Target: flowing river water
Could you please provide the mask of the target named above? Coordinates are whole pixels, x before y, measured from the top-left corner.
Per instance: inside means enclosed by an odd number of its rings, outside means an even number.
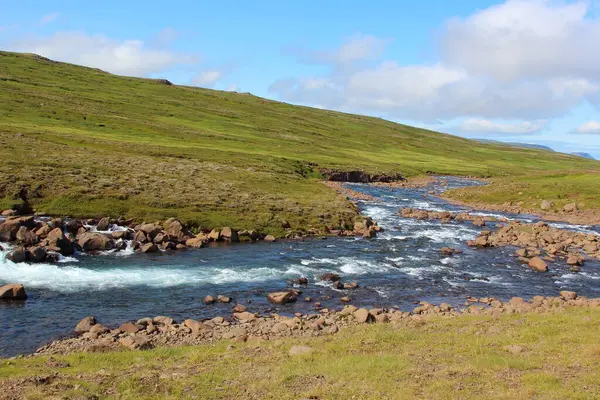
[[[536,273],[520,263],[514,256],[515,247],[476,249],[466,247],[466,241],[493,227],[476,228],[470,222],[442,224],[436,221],[421,221],[401,218],[397,213],[400,208],[411,207],[439,211],[462,211],[468,208],[451,205],[427,192],[478,184],[470,180],[446,178],[447,185],[413,189],[376,187],[357,184],[348,187],[373,196],[380,201],[359,201],[361,212],[374,218],[385,231],[373,239],[346,237],[265,243],[220,245],[196,250],[154,254],[136,254],[129,250],[98,255],[79,254],[55,264],[15,264],[5,259],[7,251],[0,252],[0,284],[23,283],[30,297],[24,302],[0,302],[0,357],[31,352],[47,341],[69,335],[79,320],[88,315],[95,315],[100,322],[110,327],[143,317],[166,315],[176,319],[227,316],[236,302],[248,305],[250,312],[312,312],[313,304],[302,300],[307,296],[328,308],[342,308],[340,297],[350,296],[352,305],[370,307],[397,307],[408,312],[418,300],[457,305],[465,302],[466,296],[489,297],[507,300],[514,296],[557,295],[560,290],[573,290],[590,297],[600,297],[600,263],[588,261],[579,273],[571,273],[564,260],[551,263],[549,273]],[[266,301],[266,293],[290,288],[288,281],[301,276],[308,277],[310,282],[296,303],[275,307]],[[357,281],[361,287],[350,291],[336,290],[317,278],[326,272],[338,273],[344,282]],[[235,299],[231,304],[203,305],[202,298],[209,295],[223,294]],[[556,227],[598,233],[597,227],[550,223]],[[531,221],[538,220],[530,216],[481,212],[481,215],[491,215]],[[460,249],[464,253],[451,257],[444,257],[439,249],[446,246]]]

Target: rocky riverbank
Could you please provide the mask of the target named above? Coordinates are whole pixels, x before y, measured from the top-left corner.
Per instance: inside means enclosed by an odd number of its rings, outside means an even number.
[[[28,262],[34,263],[58,261],[61,256],[71,256],[77,252],[123,251],[129,249],[142,253],[150,253],[183,250],[189,248],[201,248],[211,243],[224,242],[255,242],[260,241],[273,242],[277,240],[274,236],[253,230],[236,230],[229,227],[216,228],[211,230],[193,231],[176,219],[172,218],[162,222],[148,223],[137,223],[132,220],[106,218],[81,220],[62,218],[38,218],[34,216],[14,216],[12,212],[4,211],[4,220],[0,222],[0,242],[6,242],[14,246],[7,255],[7,259],[15,263]],[[327,235],[373,237],[382,230],[372,218],[359,218],[355,221],[353,229],[332,229],[327,231]],[[290,231],[285,239],[300,239],[306,236],[316,236],[318,232],[307,231],[305,235],[294,233],[288,223],[284,221],[281,226]]]
[[[487,222],[501,223],[494,232],[488,231],[482,231],[480,236],[466,243],[470,246],[479,248],[513,246],[520,248],[514,253],[523,263],[529,265],[532,269],[542,272],[548,271],[548,262],[555,262],[561,259],[570,266],[572,272],[579,272],[587,259],[600,260],[600,236],[592,233],[584,233],[565,229],[553,228],[545,222],[525,223],[518,221],[510,221],[506,218],[482,217],[464,212],[460,213],[439,212],[409,208],[399,210],[400,215],[407,218],[438,220],[448,223],[452,221],[471,221],[476,227],[485,227]]]
[[[411,312],[384,308],[375,309],[359,308],[349,305],[340,310],[317,309],[312,314],[285,316],[277,314],[261,315],[248,311],[247,307],[239,304],[234,306],[231,314],[201,321],[192,319],[178,321],[166,316],[162,316],[142,318],[136,321],[126,321],[118,327],[108,327],[103,325],[92,316],[85,318],[77,324],[74,330],[75,337],[55,341],[38,349],[36,355],[64,354],[74,352],[102,352],[125,348],[133,350],[165,346],[193,345],[224,340],[257,342],[279,338],[298,337],[309,337],[334,334],[348,326],[371,323],[389,323],[399,327],[424,324],[428,315],[437,315],[450,318],[465,315],[490,315],[496,317],[505,314],[534,312],[539,313],[551,313],[571,307],[600,307],[600,299],[590,299],[579,296],[574,292],[562,291],[558,297],[535,296],[529,301],[517,297],[505,302],[492,298],[478,298],[468,297],[462,305],[455,306],[445,303],[436,305],[421,301]],[[287,293],[277,293],[276,296],[295,296],[297,292],[291,291]]]

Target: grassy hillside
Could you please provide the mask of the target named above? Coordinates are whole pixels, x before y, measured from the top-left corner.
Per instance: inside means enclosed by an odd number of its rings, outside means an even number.
[[[592,308],[574,308],[550,314],[537,313],[505,315],[500,317],[464,316],[457,318],[431,317],[421,323],[398,328],[388,324],[354,326],[335,335],[309,339],[290,339],[268,342],[233,343],[225,342],[194,347],[164,348],[148,351],[76,354],[51,358],[41,357],[0,362],[0,390],[8,399],[88,398],[151,399],[155,398],[174,399],[190,398],[215,399],[417,399],[593,399],[600,398],[600,340],[597,332],[600,310]],[[299,345],[309,347],[310,354],[290,355],[290,348]]]
[[[123,215],[148,220],[176,216],[202,227],[229,225],[281,233],[281,220],[288,220],[294,227],[322,229],[326,225],[333,227],[349,223],[355,213],[345,201],[317,182],[319,166],[345,170],[362,169],[372,173],[400,172],[407,176],[432,173],[481,176],[521,175],[542,171],[600,171],[600,163],[573,156],[481,143],[397,124],[380,119],[296,106],[267,100],[250,95],[170,85],[160,81],[116,76],[94,69],[50,61],[34,55],[0,52],[0,199],[0,208],[11,206],[24,186],[28,186],[28,196],[37,209],[50,214],[85,216]]]

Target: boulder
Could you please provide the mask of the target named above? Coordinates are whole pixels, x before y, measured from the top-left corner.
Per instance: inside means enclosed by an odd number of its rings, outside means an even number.
[[[65,236],[62,230],[58,227],[49,232],[44,242],[45,246],[57,249],[61,254],[65,256],[69,256],[74,253],[74,249],[73,245]]]
[[[543,210],[550,210],[554,205],[553,201],[543,200],[540,205],[540,208]]]
[[[142,231],[138,231],[134,234],[134,238],[133,240],[142,244],[147,243],[148,241],[147,235]]]
[[[582,266],[584,263],[584,258],[579,255],[575,254],[570,254],[567,259],[567,264],[571,266]]]
[[[204,304],[209,305],[216,303],[217,300],[212,296],[210,295],[208,295],[204,297],[202,301]]]
[[[221,231],[221,238],[224,240],[232,242],[239,242],[238,233],[236,230],[233,230],[229,227],[223,227]]]
[[[276,292],[268,294],[267,298],[269,302],[276,304],[286,304],[291,302],[295,302],[297,299],[297,293],[293,291],[289,291],[285,292]]]
[[[165,316],[155,316],[152,321],[157,324],[165,325],[169,326],[174,324],[175,322],[173,318]]]
[[[151,349],[153,346],[149,338],[145,336],[137,335],[135,336],[127,336],[123,338],[119,339],[119,343],[121,346],[129,348],[131,350],[142,350]]]
[[[139,327],[131,322],[126,322],[119,327],[119,330],[124,333],[129,333],[131,334],[139,332],[141,330],[140,327]]]
[[[255,320],[257,318],[256,315],[246,311],[242,312],[236,313],[233,313],[233,317],[238,320],[242,322],[246,322]]]
[[[21,227],[25,227],[28,229],[33,229],[35,225],[34,219],[31,215],[30,217],[11,217],[6,219],[0,226],[0,241],[9,242],[16,240],[17,233]]]
[[[162,231],[162,230],[161,226],[154,224],[143,224],[136,227],[137,230],[142,232],[150,236],[151,239],[154,239],[155,236]]]
[[[577,204],[575,203],[569,203],[564,206],[563,209],[565,212],[570,213],[574,212],[578,210]]]
[[[560,297],[564,299],[565,300],[575,300],[577,297],[577,293],[572,291],[560,291]]]
[[[96,228],[98,231],[108,231],[108,230],[110,226],[110,222],[109,218],[105,217],[100,220],[97,225]]]
[[[39,238],[35,233],[33,230],[31,230],[25,226],[21,226],[17,232],[16,235],[16,240],[23,244],[28,245],[33,245],[38,243],[39,242]]]
[[[196,320],[191,319],[187,319],[184,321],[184,325],[192,331],[192,333],[197,333],[201,331],[206,329],[206,326],[200,322]]]
[[[528,257],[528,250],[526,249],[519,249],[514,253],[519,257]]]
[[[232,312],[235,313],[242,313],[247,311],[247,307],[241,304],[236,304],[233,309]]]
[[[106,235],[99,233],[87,232],[77,236],[77,242],[80,248],[85,251],[89,251],[110,250],[114,248],[115,244],[114,240],[110,237]]]
[[[220,240],[221,236],[221,232],[219,230],[215,229],[213,229],[208,235],[208,239],[213,240],[211,241],[216,241]]]
[[[218,295],[217,298],[217,300],[218,302],[227,304],[231,302],[231,298],[227,296],[222,295]]]
[[[145,253],[154,253],[159,251],[159,249],[157,245],[153,243],[147,243],[143,245],[142,245],[140,249],[140,252]]]
[[[193,236],[188,230],[186,230],[179,220],[174,219],[168,220],[165,224],[165,234],[170,240],[178,242],[182,242],[188,239]]]
[[[473,219],[472,224],[475,226],[480,227],[484,227],[486,224],[483,218],[475,218],[477,219]]]
[[[348,290],[357,289],[359,286],[360,285],[356,282],[350,282],[348,283],[344,283],[343,285],[343,289]]]
[[[95,324],[90,328],[89,332],[97,336],[100,335],[107,333],[110,331],[107,327],[101,324]]]
[[[355,319],[357,323],[366,323],[373,322],[374,318],[373,317],[366,308],[362,308],[357,310],[353,313]]]
[[[199,248],[203,247],[204,243],[204,242],[203,238],[196,237],[194,238],[189,239],[185,242],[186,246],[194,248]]]
[[[111,234],[112,238],[116,240],[121,240],[119,239],[125,240],[129,239],[130,235],[130,231],[126,230],[122,230],[120,231],[115,231],[111,232]]]
[[[27,252],[25,248],[21,246],[19,246],[14,248],[11,252],[7,254],[6,259],[7,259],[15,263],[21,263],[26,261],[27,257]]]
[[[0,215],[4,217],[11,217],[16,215],[16,211],[11,209],[9,209],[2,211],[2,213]]]
[[[27,295],[23,285],[21,284],[8,284],[0,287],[0,300],[25,300],[27,297]]]
[[[84,318],[76,325],[75,330],[76,333],[81,334],[85,333],[90,331],[93,326],[97,323],[96,318],[93,316],[88,316]]]
[[[42,247],[38,246],[33,246],[28,249],[28,257],[31,262],[37,263],[42,262],[46,260],[47,254],[46,250]]]
[[[445,256],[452,256],[456,253],[456,249],[447,247],[444,247],[440,249],[440,252]]]
[[[272,235],[267,235],[264,237],[264,241],[267,242],[275,242],[276,240],[276,238]]]
[[[52,231],[52,228],[47,224],[43,224],[39,229],[35,230],[35,234],[39,237],[42,238],[46,238],[48,234]]]
[[[533,257],[528,263],[530,268],[536,271],[541,272],[546,272],[548,271],[548,267],[546,263],[542,258],[538,257]]]

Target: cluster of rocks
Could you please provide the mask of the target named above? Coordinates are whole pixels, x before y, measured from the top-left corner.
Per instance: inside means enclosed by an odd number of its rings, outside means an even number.
[[[398,214],[404,218],[410,218],[420,220],[439,220],[443,223],[449,223],[452,221],[462,222],[469,221],[475,226],[480,227],[484,227],[487,222],[491,222],[508,221],[508,219],[503,219],[501,220],[495,217],[473,215],[467,212],[455,213],[444,211],[439,212],[437,211],[424,210],[415,208],[404,208],[399,210]]]
[[[207,243],[220,241],[237,242],[241,240],[254,241],[262,240],[272,242],[276,240],[272,235],[263,235],[255,231],[238,231],[227,227],[194,234],[178,220],[172,218],[160,223],[148,223],[136,224],[131,220],[103,218],[99,220],[79,220],[56,218],[46,221],[37,220],[32,216],[8,216],[0,225],[0,241],[13,243],[17,245],[6,257],[13,262],[53,262],[58,260],[60,255],[69,256],[78,251],[90,252],[112,250],[124,250],[127,246],[127,241],[132,241],[134,250],[144,253],[202,247]],[[119,230],[109,231],[114,225],[121,226]]]
[[[506,314],[532,312],[549,313],[563,310],[568,307],[600,307],[600,299],[590,299],[578,296],[575,292],[562,291],[558,297],[549,297],[537,296],[529,301],[515,297],[505,303],[493,298],[468,298],[464,304],[456,307],[447,303],[436,305],[421,301],[412,312],[383,308],[374,309],[360,308],[349,305],[340,310],[320,309],[311,314],[295,314],[291,316],[272,314],[265,316],[250,312],[242,305],[237,305],[230,316],[201,320],[189,319],[179,322],[170,317],[162,316],[140,319],[134,322],[130,321],[112,329],[98,323],[94,317],[85,317],[75,328],[76,337],[55,341],[38,349],[36,354],[63,354],[78,351],[100,352],[113,350],[122,347],[130,349],[146,349],[163,346],[193,345],[221,340],[231,340],[236,342],[259,341],[291,337],[308,337],[333,334],[348,326],[371,323],[390,323],[399,327],[427,323],[428,316],[456,317],[467,314],[472,315],[490,315],[496,317]]]
[[[514,221],[509,224],[500,227],[494,232],[485,231],[476,239],[467,243],[471,246],[484,248],[489,247],[516,246],[521,248],[516,251],[516,256],[524,263],[529,265],[532,269],[543,272],[548,270],[547,261],[552,262],[558,258],[566,260],[567,264],[571,266],[571,272],[578,272],[585,262],[586,258],[600,260],[600,236],[550,227],[546,222],[539,222],[531,224]]]
[[[369,217],[367,217],[360,221],[356,221],[354,224],[354,229],[353,234],[357,235],[361,235],[366,238],[371,238],[375,237],[378,233],[383,231],[383,228],[377,225],[376,221]]]

